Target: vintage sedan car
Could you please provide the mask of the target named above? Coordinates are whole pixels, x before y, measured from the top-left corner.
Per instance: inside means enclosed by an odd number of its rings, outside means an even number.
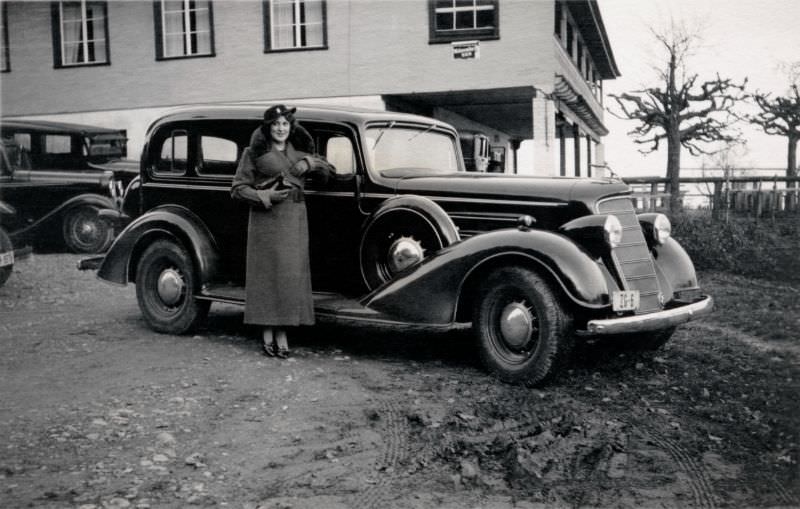
[[[1,158],[0,171],[0,198],[13,209],[14,213],[0,215],[0,223],[15,244],[50,245],[63,242],[70,250],[80,253],[100,253],[109,247],[114,237],[114,223],[100,216],[99,212],[105,210],[116,210],[119,205],[121,184],[114,179],[111,171],[85,170],[53,171],[32,169],[28,151],[16,143],[11,137],[0,143]]]
[[[296,115],[313,137],[318,151],[338,169],[334,179],[308,183],[305,197],[309,213],[312,272],[316,317],[321,321],[437,328],[472,327],[479,353],[487,369],[505,381],[539,384],[559,372],[576,338],[606,335],[628,335],[649,349],[665,343],[678,325],[712,310],[712,300],[699,287],[692,261],[670,234],[669,220],[661,214],[635,214],[629,187],[616,179],[542,178],[465,171],[456,130],[441,121],[415,115],[330,108],[299,108]],[[198,326],[214,302],[244,304],[244,278],[248,209],[230,197],[230,186],[237,162],[268,105],[193,107],[162,117],[150,126],[141,164],[137,215],[119,236],[99,264],[98,278],[118,284],[135,283],[139,306],[150,328],[167,333],[184,333]]]
[[[125,130],[113,129],[89,125],[29,119],[1,119],[0,124],[0,132],[5,140],[11,139],[28,153],[31,171],[65,172],[78,171],[100,173],[111,170],[115,179],[123,188],[138,175],[138,168],[126,163],[127,151],[127,136]],[[120,162],[124,163],[117,165],[112,163]]]

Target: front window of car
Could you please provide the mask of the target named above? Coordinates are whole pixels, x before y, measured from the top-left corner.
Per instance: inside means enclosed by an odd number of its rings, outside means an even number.
[[[424,170],[428,173],[443,174],[459,171],[458,156],[456,145],[456,139],[450,133],[434,129],[434,126],[398,126],[393,122],[385,125],[369,127],[366,131],[366,151],[372,167],[377,171],[381,171],[404,168]]]

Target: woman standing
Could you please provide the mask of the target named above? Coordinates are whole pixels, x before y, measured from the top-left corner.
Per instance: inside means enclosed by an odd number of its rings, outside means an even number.
[[[311,172],[328,175],[332,168],[326,161],[298,148],[313,152],[313,142],[307,131],[298,125],[293,115],[296,109],[278,105],[266,109],[262,126],[253,133],[250,143],[241,156],[231,190],[232,198],[251,204],[248,229],[244,323],[263,325],[263,348],[266,355],[287,358],[289,354],[286,327],[314,324],[314,316],[311,283],[307,213],[303,194],[305,176]]]

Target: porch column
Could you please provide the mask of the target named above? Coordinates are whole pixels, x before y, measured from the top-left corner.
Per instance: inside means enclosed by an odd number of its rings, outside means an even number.
[[[534,174],[553,177],[555,169],[554,161],[557,153],[557,148],[555,144],[555,106],[552,100],[548,99],[538,92],[532,100],[533,138],[533,170]]]

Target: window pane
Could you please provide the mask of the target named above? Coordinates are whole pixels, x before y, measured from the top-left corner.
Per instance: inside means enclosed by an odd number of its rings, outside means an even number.
[[[211,38],[209,32],[197,33],[195,53],[198,54],[207,54],[211,53]]]
[[[71,137],[67,135],[45,135],[45,152],[52,154],[66,154],[71,153]]]
[[[495,12],[492,8],[492,10],[478,10],[476,14],[476,28],[490,28],[495,26]]]
[[[8,52],[8,47],[6,39],[7,37],[7,22],[5,5],[0,6],[0,11],[2,14],[2,20],[0,20],[0,70],[5,71],[9,69]]]
[[[470,29],[474,28],[474,12],[470,11],[460,11],[456,13],[456,29]]]
[[[452,30],[454,27],[454,17],[452,13],[436,13],[436,30]]]
[[[318,1],[309,1],[305,2],[305,23],[310,24],[322,23],[323,19],[322,12],[322,2],[317,0]]]
[[[454,4],[453,0],[437,0],[435,4],[435,8],[437,9],[444,8],[452,8]]]
[[[455,6],[458,7],[473,7],[473,0],[455,0]]]
[[[172,136],[165,140],[162,146],[160,159],[157,165],[157,171],[161,173],[169,173],[182,174],[185,170],[187,166],[187,136],[185,132],[181,131],[175,131]]]

